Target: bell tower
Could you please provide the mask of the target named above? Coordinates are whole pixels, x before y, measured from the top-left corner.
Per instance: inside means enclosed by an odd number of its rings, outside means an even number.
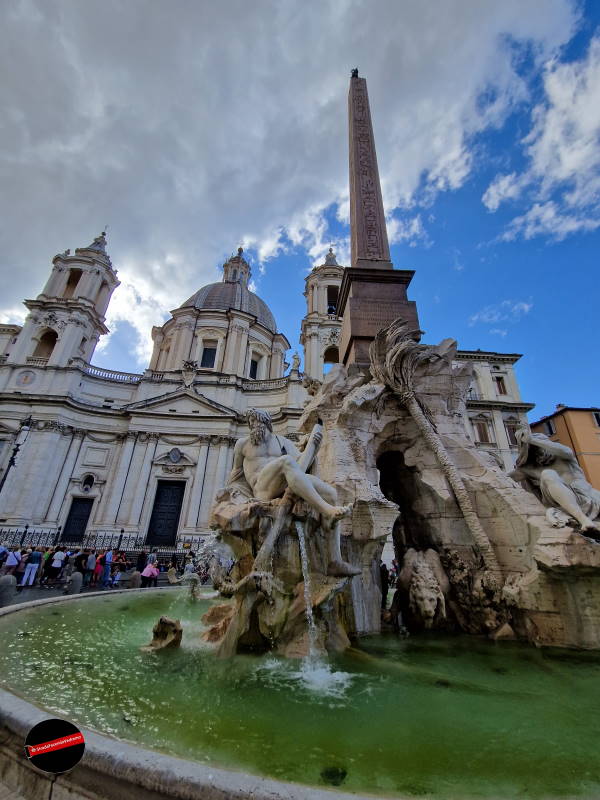
[[[68,250],[55,256],[52,263],[52,270],[44,288],[35,300],[24,300],[29,312],[7,362],[42,367],[48,366],[67,367],[75,358],[90,362],[100,336],[109,332],[104,323],[106,311],[114,289],[120,284],[106,249],[106,236],[103,231],[89,246],[76,249],[74,255]]]
[[[302,322],[300,341],[304,348],[304,374],[311,378],[321,380],[329,365],[340,362],[339,344],[341,321],[338,311],[339,291],[344,268],[337,263],[335,254],[330,247],[324,263],[315,267],[307,277],[304,295],[307,301],[307,313]]]

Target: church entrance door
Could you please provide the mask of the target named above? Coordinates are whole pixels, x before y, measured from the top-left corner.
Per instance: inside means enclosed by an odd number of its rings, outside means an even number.
[[[62,532],[61,541],[72,543],[82,543],[92,508],[94,500],[90,498],[84,498],[74,497],[72,502],[66,522]]]
[[[175,545],[185,486],[185,481],[175,481],[159,480],[146,540],[146,544],[162,547],[169,547]]]

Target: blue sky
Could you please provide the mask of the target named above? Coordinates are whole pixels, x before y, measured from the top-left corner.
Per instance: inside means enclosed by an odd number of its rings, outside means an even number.
[[[551,412],[557,403],[586,406],[600,404],[596,363],[600,216],[600,4],[554,0],[490,3],[462,0],[378,3],[324,2],[318,10],[262,0],[254,5],[228,0],[213,8],[178,0],[169,9],[137,0],[127,3],[23,0],[3,9],[3,108],[0,172],[4,187],[2,244],[4,284],[0,321],[22,321],[21,299],[39,292],[55,252],[87,244],[108,223],[109,250],[122,281],[108,313],[112,334],[93,357],[97,366],[141,372],[148,362],[149,331],[200,286],[220,278],[219,265],[241,242],[252,265],[255,285],[295,350],[305,306],[302,294],[306,274],[333,242],[340,263],[348,264],[346,94],[351,66],[367,78],[394,265],[416,271],[409,293],[416,302],[428,343],[455,336],[461,348],[523,353],[517,369],[524,400],[537,403],[532,419]]]

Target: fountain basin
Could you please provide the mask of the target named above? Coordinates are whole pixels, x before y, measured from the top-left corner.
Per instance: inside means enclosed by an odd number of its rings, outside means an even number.
[[[361,648],[308,671],[297,662],[269,657],[237,656],[229,661],[217,660],[202,642],[200,618],[211,599],[191,604],[180,590],[131,591],[46,601],[6,609],[0,618],[0,675],[6,690],[0,697],[4,779],[28,797],[46,796],[40,784],[48,779],[31,767],[21,753],[26,732],[40,719],[61,715],[83,727],[88,747],[83,762],[69,774],[58,779],[53,797],[61,785],[73,792],[69,797],[200,797],[307,798],[364,796],[411,797],[598,797],[600,790],[596,753],[600,664],[597,654],[539,650],[516,643],[496,644],[474,638],[370,637]],[[152,625],[161,613],[183,619],[183,647],[170,653],[140,654],[139,645],[148,642]],[[340,783],[337,790],[323,784]]]

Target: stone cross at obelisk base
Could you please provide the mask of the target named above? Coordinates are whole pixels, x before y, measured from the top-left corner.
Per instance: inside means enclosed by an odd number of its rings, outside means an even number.
[[[407,299],[406,290],[414,274],[411,270],[395,270],[391,262],[366,82],[364,78],[358,77],[358,71],[353,69],[348,96],[349,130],[351,255],[351,267],[345,269],[339,295],[338,314],[343,317],[340,339],[340,361],[347,366],[354,364],[369,366],[369,345],[379,330],[399,317],[404,318],[411,328],[419,329],[415,302]]]

